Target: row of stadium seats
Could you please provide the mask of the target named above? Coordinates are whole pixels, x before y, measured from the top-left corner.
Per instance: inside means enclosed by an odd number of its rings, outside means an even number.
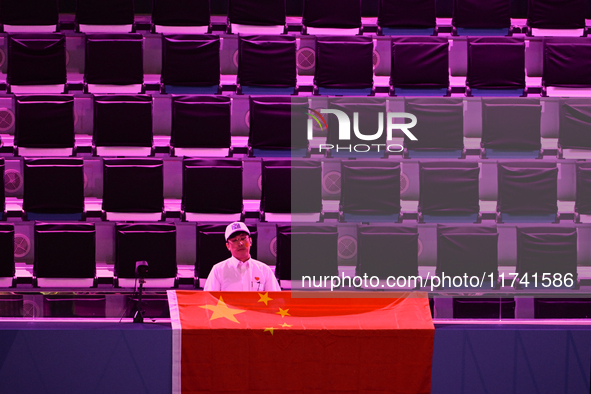
[[[302,97],[268,96],[251,96],[246,98],[247,106],[241,110],[237,109],[238,101],[226,96],[173,96],[165,111],[155,111],[155,97],[148,95],[97,95],[83,97],[90,109],[80,113],[74,111],[78,96],[64,95],[19,95],[9,99],[15,115],[14,130],[2,135],[3,156],[86,156],[93,153],[99,156],[150,156],[156,153],[161,156],[222,157],[241,154],[253,157],[306,157],[310,154],[337,157],[399,156],[415,158],[433,157],[460,158],[466,155],[479,155],[483,158],[533,158],[555,156],[571,159],[584,159],[590,156],[591,142],[586,132],[591,124],[591,99],[562,99],[557,102],[556,118],[545,122],[558,122],[557,140],[554,145],[543,143],[542,121],[544,102],[531,98],[483,98],[472,110],[481,112],[480,132],[475,135],[466,133],[468,120],[465,108],[469,99],[455,98],[406,98],[394,103],[384,98],[332,98],[321,102]],[[397,120],[388,118],[387,113],[402,111],[415,117],[417,123],[409,129],[418,140],[412,140],[403,131],[394,129],[390,141],[383,125]],[[339,140],[340,129],[338,117],[323,111],[342,111],[363,134],[353,133],[348,141]],[[82,114],[90,119],[88,130],[75,129],[75,119]],[[247,122],[247,136],[233,132],[237,122]],[[383,131],[369,145],[366,139],[375,129]],[[154,122],[164,126],[164,130],[154,133]],[[322,117],[323,122],[313,123],[312,115]],[[6,116],[12,116],[13,112],[5,108]],[[397,123],[408,123],[406,119]]]
[[[461,161],[420,161],[419,168],[418,208],[412,213],[401,205],[401,162],[386,160],[340,160],[340,204],[333,208],[323,205],[323,177],[322,162],[314,160],[263,160],[260,181],[261,192],[260,205],[245,207],[243,196],[243,161],[234,159],[183,159],[181,206],[173,210],[164,205],[163,161],[159,159],[103,159],[103,177],[92,181],[102,183],[102,201],[94,202],[100,207],[88,208],[85,204],[83,159],[77,158],[40,158],[24,160],[24,176],[18,181],[24,184],[21,210],[8,210],[11,218],[24,216],[30,220],[83,220],[85,215],[117,221],[134,220],[160,221],[165,211],[167,218],[181,218],[187,221],[233,221],[243,219],[246,211],[249,217],[269,221],[317,222],[326,219],[338,219],[343,222],[398,222],[402,220],[417,220],[428,223],[475,222],[485,219],[509,223],[538,222],[550,223],[558,221],[558,168],[556,163],[544,161],[500,161],[497,165],[497,185],[496,207],[482,207],[481,189],[492,185],[481,184],[481,170],[477,162]],[[567,220],[591,221],[591,162],[577,162],[576,167],[576,195]],[[4,204],[4,189],[0,201]],[[4,160],[0,158],[3,172]]]
[[[294,95],[300,87],[303,93],[326,95],[374,95],[376,90],[392,95],[411,96],[450,96],[450,75],[449,40],[444,37],[393,37],[390,44],[391,66],[389,82],[385,84],[374,79],[374,42],[370,36],[341,37],[337,36],[316,37],[313,62],[314,79],[298,76],[296,57],[302,55],[298,53],[296,36],[277,36],[263,35],[259,36],[239,36],[237,56],[237,80],[229,82],[238,93]],[[162,60],[160,80],[162,93],[187,94],[217,94],[228,87],[220,75],[220,37],[215,35],[163,35],[162,40]],[[68,73],[66,67],[66,36],[59,34],[17,34],[8,36],[7,80],[9,91],[15,93],[62,93],[68,89]],[[143,39],[142,34],[88,34],[86,38],[84,76],[85,90],[91,93],[140,93],[144,92]],[[468,62],[466,83],[468,96],[526,96],[525,43],[523,38],[499,37],[469,37],[467,43],[467,56]],[[591,39],[580,38],[553,38],[544,40],[544,64],[542,78],[543,93],[552,96],[589,94],[591,79],[586,71],[591,61]],[[530,94],[539,94],[538,89]]]
[[[377,23],[383,34],[433,34],[436,27],[436,17],[438,5],[435,0],[423,0],[410,3],[399,0],[380,0]],[[176,33],[189,31],[202,33],[207,31],[211,25],[210,0],[154,0],[152,8],[151,23],[156,32]],[[302,23],[307,32],[325,29],[341,30],[343,34],[358,34],[362,26],[362,5],[360,0],[303,0]],[[99,3],[89,0],[76,0],[76,29],[83,32],[131,32],[134,27],[134,0],[106,0]],[[505,35],[511,32],[511,1],[499,0],[483,2],[474,0],[454,0],[452,24],[461,35],[465,29],[474,29],[488,33]],[[269,32],[282,32],[286,30],[287,21],[286,0],[231,0],[228,4],[228,32],[257,29]],[[17,0],[4,1],[0,14],[0,19],[5,31],[38,31],[53,32],[57,30],[59,22],[58,2],[39,0],[23,3]],[[585,29],[586,4],[584,0],[571,0],[559,3],[548,0],[528,1],[527,26],[539,30],[553,29],[574,30],[580,37]]]
[[[79,223],[75,224],[36,222],[34,226],[35,253],[33,274],[36,285],[46,287],[80,286],[89,287],[96,285],[97,267],[95,260],[96,227],[94,223]],[[578,233],[575,227],[518,227],[516,235],[517,255],[515,270],[519,278],[527,278],[529,287],[521,280],[513,281],[513,276],[501,277],[503,287],[530,288],[578,288],[577,247]],[[337,253],[338,234],[335,225],[277,225],[271,235],[275,237],[277,261],[275,274],[283,287],[297,288],[301,286],[311,288],[330,287],[331,283],[319,284],[318,279],[327,276],[338,276]],[[177,227],[170,223],[156,224],[116,224],[116,245],[114,271],[115,285],[133,288],[137,261],[148,261],[147,287],[174,287],[177,283]],[[346,276],[375,277],[383,280],[393,276],[399,289],[428,287],[432,284],[425,278],[413,282],[406,278],[419,275],[418,255],[420,246],[417,227],[389,225],[375,226],[359,225],[356,230],[357,248],[357,266]],[[436,238],[437,260],[434,274],[441,278],[459,276],[484,278],[480,289],[498,288],[499,269],[498,260],[499,236],[496,226],[468,225],[460,226],[438,225]],[[228,257],[223,236],[225,225],[212,223],[202,223],[197,226],[197,246],[194,278],[197,287],[208,276],[213,264]],[[11,287],[15,276],[14,249],[14,225],[3,223],[0,227],[0,287]],[[465,282],[451,281],[434,286],[444,289],[470,288]],[[353,282],[344,287],[386,287],[367,281],[363,284]],[[256,225],[249,225],[253,244],[257,243],[258,234]],[[550,285],[542,276],[550,272]],[[251,250],[253,259],[257,257],[255,246]],[[304,276],[316,277],[306,282]],[[397,278],[405,277],[403,282]]]

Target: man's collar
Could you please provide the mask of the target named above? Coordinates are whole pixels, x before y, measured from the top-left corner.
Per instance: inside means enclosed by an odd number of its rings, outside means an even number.
[[[230,261],[231,261],[233,266],[237,267],[242,265],[243,264],[247,264],[247,267],[251,259],[250,257],[247,261],[243,262],[237,259],[233,256],[231,256]]]

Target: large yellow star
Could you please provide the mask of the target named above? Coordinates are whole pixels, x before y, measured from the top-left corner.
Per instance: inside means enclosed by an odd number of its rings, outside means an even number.
[[[266,306],[267,304],[268,306],[268,301],[269,301],[273,300],[268,296],[268,292],[264,294],[258,293],[260,297],[261,298],[257,301],[260,302],[264,302]]]
[[[284,309],[279,308],[279,312],[275,312],[283,317],[288,316],[292,316],[288,313],[289,309],[282,310]]]
[[[205,305],[199,307],[213,311],[213,313],[209,320],[214,320],[220,318],[225,318],[236,323],[240,323],[234,315],[245,312],[245,310],[234,309],[230,309],[223,300],[221,295],[216,306],[211,305]]]
[[[272,336],[273,334],[274,328],[272,327],[268,327],[270,328],[265,328],[264,331],[265,332],[269,331],[271,334]]]
[[[286,323],[284,323],[281,325],[280,326],[285,328],[286,327],[291,327],[293,326]]]

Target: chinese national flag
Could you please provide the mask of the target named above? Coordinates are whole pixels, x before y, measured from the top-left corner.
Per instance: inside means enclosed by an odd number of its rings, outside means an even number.
[[[398,293],[399,298],[323,298],[327,293],[315,293],[315,298],[292,298],[291,292],[210,292],[170,291],[169,296],[171,303],[171,317],[181,326],[180,387],[182,393],[420,393],[430,393],[430,385],[434,329],[426,296],[422,293]],[[173,309],[175,297],[178,313]]]

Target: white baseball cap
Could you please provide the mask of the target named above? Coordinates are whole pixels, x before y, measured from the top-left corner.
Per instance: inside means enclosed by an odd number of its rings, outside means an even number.
[[[226,241],[234,234],[238,232],[245,232],[250,235],[250,231],[246,225],[242,222],[233,222],[226,227],[225,233],[225,237]]]

